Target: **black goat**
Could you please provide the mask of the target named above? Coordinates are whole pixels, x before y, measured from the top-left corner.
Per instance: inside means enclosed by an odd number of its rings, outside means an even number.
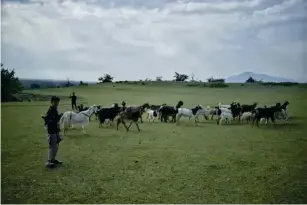
[[[118,105],[117,103],[114,103],[112,107],[108,108],[102,108],[99,110],[97,116],[98,114],[99,123],[99,127],[101,127],[103,123],[104,123],[106,119],[109,119],[109,121],[113,122],[114,118],[118,115],[121,110],[121,109]]]
[[[168,119],[169,116],[173,117],[172,118],[172,122],[176,122],[176,114],[178,113],[178,109],[182,106],[183,106],[183,101],[180,100],[175,107],[171,106],[163,105],[165,106],[163,106],[159,109],[159,113],[161,117],[161,122],[165,121],[164,122],[166,123]]]
[[[269,119],[269,118],[271,119],[274,124],[275,124],[275,118],[274,114],[281,111],[281,104],[277,102],[275,106],[260,108],[258,108],[252,111],[252,112],[254,115],[253,119],[252,126],[253,127],[256,120],[256,126],[259,127],[259,122],[261,118],[266,118],[267,122]]]
[[[251,112],[257,107],[258,103],[253,103],[252,105],[248,105],[244,104],[241,106],[241,114],[243,114],[245,112]]]

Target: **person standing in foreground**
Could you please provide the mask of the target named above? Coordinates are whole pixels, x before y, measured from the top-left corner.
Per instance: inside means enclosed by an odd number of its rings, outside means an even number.
[[[73,92],[72,95],[71,94],[69,98],[71,98],[72,111],[73,110],[74,110],[78,111],[77,104],[76,106],[77,96],[76,97],[75,92]]]
[[[59,164],[62,164],[62,162],[55,159],[59,147],[59,143],[63,140],[62,139],[59,133],[60,133],[59,125],[58,124],[60,116],[58,114],[57,108],[59,104],[60,99],[56,96],[52,96],[51,99],[51,105],[47,112],[46,116],[47,120],[48,142],[49,147],[48,152],[48,162],[46,163],[46,167],[51,168],[52,168]]]

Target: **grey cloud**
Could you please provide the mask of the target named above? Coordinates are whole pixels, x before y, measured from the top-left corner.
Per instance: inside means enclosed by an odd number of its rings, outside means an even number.
[[[33,3],[29,4],[18,4],[7,1],[4,5],[5,14],[3,18],[3,59],[5,64],[16,68],[18,75],[22,76],[45,77],[63,79],[67,77],[77,80],[93,80],[107,72],[115,76],[116,80],[154,78],[161,75],[165,78],[172,78],[174,72],[195,73],[198,79],[205,79],[211,76],[217,76],[224,77],[242,71],[253,71],[287,77],[298,78],[307,73],[304,69],[306,50],[300,45],[306,45],[306,40],[303,34],[306,30],[305,17],[302,11],[302,1],[248,1],[194,1],[196,6],[187,11],[175,1],[135,1],[133,6],[131,2],[117,0],[111,5],[109,1],[88,1],[71,2],[63,1],[44,1],[43,5]],[[180,4],[188,4],[187,0]],[[194,11],[207,11],[198,13]],[[19,5],[10,7],[7,5]]]

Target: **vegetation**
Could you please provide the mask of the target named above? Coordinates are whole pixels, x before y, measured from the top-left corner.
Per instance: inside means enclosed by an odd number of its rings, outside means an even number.
[[[294,82],[262,82],[259,84],[266,86],[292,86],[297,85],[300,83]]]
[[[103,77],[99,77],[98,80],[100,83],[109,83],[113,81],[113,77],[111,75],[107,74],[106,73]]]
[[[219,78],[215,79],[212,77],[207,80],[208,81],[207,85],[205,82],[204,87],[215,88],[224,88],[229,86],[225,83],[225,79]]]
[[[250,77],[246,80],[246,83],[253,83],[257,82],[254,78]]]
[[[162,80],[162,76],[157,76],[156,79],[156,81],[161,82]]]
[[[212,77],[208,79],[208,83],[225,83],[225,79],[220,78],[216,79],[215,79]]]
[[[4,66],[1,62],[1,101],[5,101],[4,102],[12,100],[14,98],[13,95],[21,91],[22,91],[23,88],[18,78],[18,77],[15,76],[15,72],[13,68],[13,70],[10,70],[6,68],[4,68]]]
[[[40,87],[40,85],[35,83],[34,83],[32,84],[31,85],[31,89],[39,89]]]
[[[182,74],[175,72],[174,79],[175,77],[175,81],[181,81],[182,82],[188,79],[188,75],[184,74]]]
[[[80,81],[79,86],[88,86],[88,83],[84,83],[83,81]]]
[[[217,93],[214,89],[186,87],[185,84],[175,83],[164,84],[158,83],[144,86],[131,84],[116,84],[116,88],[109,84],[102,84],[90,86],[79,86],[60,89],[41,89],[32,91],[37,94],[67,96],[73,91],[86,100],[87,105],[96,104],[107,106],[114,102],[126,101],[128,105],[137,105],[146,102],[153,104],[167,103],[174,106],[178,100],[184,101],[184,107],[191,108],[196,104],[215,105],[219,102],[231,102],[238,99],[242,103],[260,102],[260,106],[274,104],[278,101],[288,100],[290,104],[289,112],[293,118],[287,126],[280,121],[275,125],[263,125],[258,129],[245,124],[239,125],[235,122],[230,126],[217,126],[215,121],[201,121],[197,128],[193,120],[183,119],[180,126],[168,123],[148,123],[144,115],[144,123],[140,124],[141,132],[136,131],[135,125],[131,125],[131,132],[127,133],[121,124],[119,132],[114,126],[99,128],[93,117],[87,129],[88,136],[84,136],[80,128],[74,130],[70,129],[60,146],[58,158],[65,163],[56,170],[51,171],[44,168],[48,148],[43,127],[43,121],[39,116],[47,110],[50,101],[42,102],[2,103],[2,151],[2,203],[163,203],[286,203],[306,203],[307,140],[305,136],[307,125],[307,112],[305,108],[307,101],[306,89],[294,87],[289,88],[277,87],[273,91],[257,85],[243,86],[230,84],[228,89],[222,89]],[[61,98],[59,113],[70,109],[70,100]]]

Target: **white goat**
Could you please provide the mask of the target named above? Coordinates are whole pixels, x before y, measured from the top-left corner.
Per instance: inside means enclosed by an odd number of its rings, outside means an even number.
[[[202,106],[201,105],[197,105],[196,107],[191,109],[185,108],[179,108],[178,110],[176,122],[177,126],[179,124],[179,120],[182,116],[184,117],[188,117],[189,119],[189,120],[193,117],[195,117],[195,122],[197,125],[197,116],[198,118],[197,112],[202,109]]]
[[[221,103],[218,103],[219,108],[230,108],[232,106],[228,105],[224,105],[220,102]]]
[[[246,121],[247,123],[251,122],[253,116],[252,112],[244,112],[241,117],[241,121]]]
[[[276,119],[283,119],[287,124],[289,117],[286,109],[283,109],[279,112],[277,112],[274,114]]]
[[[219,110],[215,107],[207,106],[207,108],[205,108],[209,111],[209,115],[211,115],[211,120],[213,120],[213,116],[217,115],[217,110]],[[207,117],[205,116],[204,116],[205,118]]]
[[[224,122],[227,124],[231,124],[232,119],[233,121],[233,116],[231,112],[222,112],[220,115],[218,122],[218,124],[222,124]]]
[[[198,117],[200,116],[204,116],[205,119],[208,120],[210,115],[213,117],[213,115],[217,114],[216,113],[216,110],[213,109],[208,106],[206,109],[199,109],[196,114],[195,117],[195,118],[198,122]]]
[[[261,118],[260,120],[260,124],[265,124],[263,123],[268,124],[268,120],[265,118]]]
[[[82,112],[77,113],[70,111],[68,111],[64,112],[64,113],[60,120],[60,125],[63,129],[63,133],[65,136],[65,131],[66,133],[67,129],[66,125],[72,125],[73,128],[73,125],[81,125],[82,129],[84,134],[86,134],[85,130],[85,126],[89,124],[89,119],[91,115],[95,112],[97,112],[98,109],[96,105],[92,105],[94,106],[89,107],[89,109],[85,111],[80,111]]]

